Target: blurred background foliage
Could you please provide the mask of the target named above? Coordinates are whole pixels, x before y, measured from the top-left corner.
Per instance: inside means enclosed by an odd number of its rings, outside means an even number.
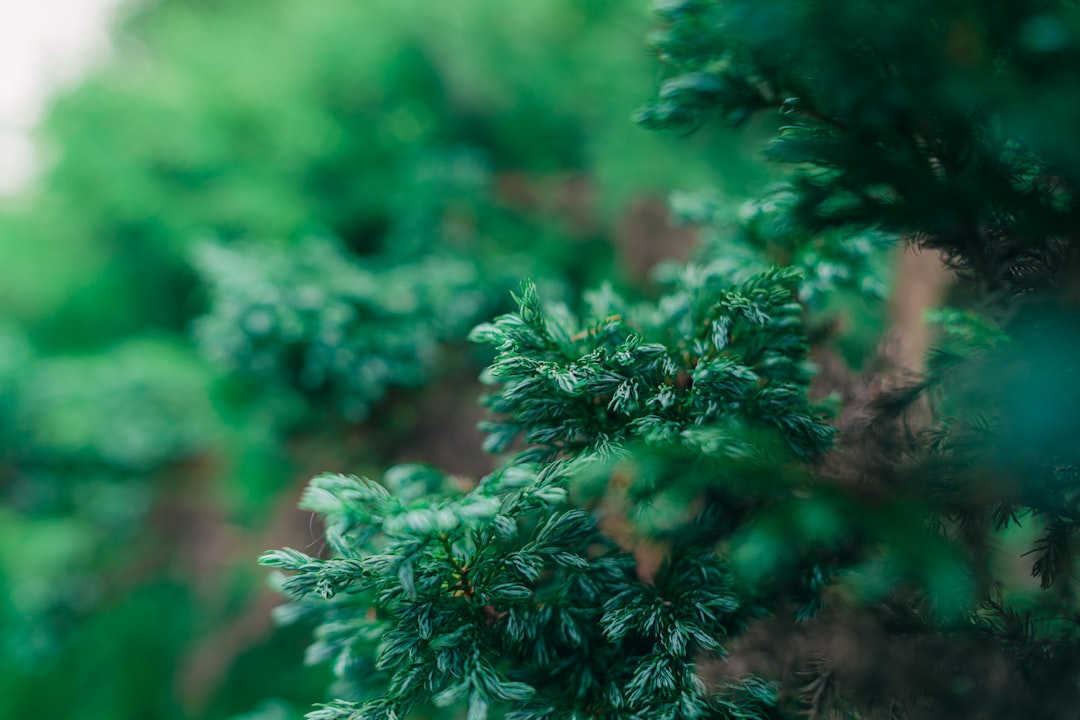
[[[714,187],[721,198],[773,179],[748,140],[706,131],[685,139],[641,130],[628,117],[652,92],[660,67],[643,42],[652,21],[644,3],[615,0],[530,0],[512,8],[494,0],[319,0],[162,0],[126,5],[110,57],[53,101],[38,135],[48,161],[33,186],[3,202],[0,222],[0,563],[0,716],[104,720],[163,718],[285,718],[323,698],[328,672],[299,665],[309,628],[271,632],[269,609],[277,603],[252,561],[266,547],[313,545],[320,532],[292,508],[306,479],[324,469],[375,473],[394,462],[421,460],[473,477],[491,467],[480,453],[476,377],[486,358],[463,341],[471,325],[510,308],[509,290],[523,277],[534,277],[548,297],[569,299],[603,279],[632,294],[649,294],[648,271],[658,260],[689,255],[694,232],[668,226],[665,198],[673,189]],[[863,309],[855,341],[876,342],[881,317]],[[712,199],[685,215],[725,232]]]

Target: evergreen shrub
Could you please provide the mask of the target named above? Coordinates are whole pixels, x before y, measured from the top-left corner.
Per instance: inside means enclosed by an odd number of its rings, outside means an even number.
[[[283,619],[314,617],[319,625],[308,660],[334,664],[336,699],[309,714],[315,720],[396,718],[457,707],[471,720],[504,714],[509,718],[1077,718],[1080,614],[1075,591],[1080,466],[1077,310],[1080,146],[1074,138],[1080,107],[1070,90],[1080,69],[1080,7],[1065,0],[947,0],[883,3],[866,0],[662,0],[653,43],[672,71],[638,119],[648,127],[696,130],[714,122],[762,125],[780,119],[765,154],[788,168],[779,225],[727,233],[717,263],[688,267],[668,293],[652,304],[628,303],[606,288],[586,297],[577,315],[523,284],[516,311],[475,329],[472,338],[495,348],[487,448],[503,455],[503,466],[474,484],[419,465],[392,469],[379,481],[343,475],[316,477],[301,503],[326,521],[327,557],[285,549],[264,554],[262,563],[285,571]],[[842,387],[811,389],[808,324],[822,293],[880,294],[860,248],[885,242],[937,252],[957,274],[950,305],[931,314],[941,337],[918,378],[888,373],[872,362]]]

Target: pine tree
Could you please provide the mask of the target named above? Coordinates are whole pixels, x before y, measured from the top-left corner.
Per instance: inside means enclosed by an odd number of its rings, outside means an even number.
[[[787,182],[718,234],[723,240],[680,273],[657,302],[628,302],[606,287],[586,297],[578,312],[541,300],[533,284],[522,284],[516,312],[477,327],[472,338],[493,347],[487,450],[508,454],[501,468],[474,485],[423,466],[394,467],[379,481],[328,474],[314,479],[301,505],[325,518],[329,558],[285,549],[265,554],[262,563],[285,570],[283,618],[315,617],[319,627],[308,660],[334,662],[336,700],[308,715],[319,720],[401,717],[433,708],[464,707],[470,720],[505,712],[509,718],[946,718],[1079,717],[1080,615],[1076,593],[1080,407],[1077,200],[1079,106],[1069,91],[1080,70],[1080,6],[1066,0],[946,0],[885,3],[862,0],[665,0],[654,44],[673,71],[639,121],[650,127],[694,130],[713,122],[765,125],[782,117],[765,153],[790,167]],[[876,377],[873,362],[855,383],[868,390],[811,398],[810,340],[821,301],[875,295],[870,249],[885,242],[937,251],[957,275],[950,305],[929,315],[940,337],[919,378]],[[696,200],[697,217],[717,215]]]

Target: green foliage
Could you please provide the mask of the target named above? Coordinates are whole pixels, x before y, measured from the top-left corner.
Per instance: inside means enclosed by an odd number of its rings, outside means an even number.
[[[699,150],[658,136],[644,138],[624,121],[629,108],[642,99],[656,64],[638,45],[648,19],[644,7],[607,0],[584,6],[570,0],[541,0],[515,16],[512,36],[494,32],[492,17],[503,15],[500,2],[473,0],[444,7],[421,0],[329,1],[312,7],[283,0],[245,0],[222,6],[165,2],[132,9],[113,59],[55,102],[44,123],[43,141],[56,156],[29,211],[3,218],[0,246],[22,271],[18,281],[0,290],[0,300],[19,319],[34,323],[34,338],[55,347],[97,345],[151,325],[181,331],[195,310],[186,300],[195,281],[187,260],[192,246],[208,235],[223,242],[333,235],[354,252],[408,259],[406,247],[444,245],[477,257],[497,248],[527,249],[538,264],[513,274],[537,274],[552,255],[589,278],[578,244],[609,232],[628,199],[712,174]],[[445,212],[432,213],[432,199],[449,198],[465,207],[434,233]],[[602,185],[610,194],[590,208],[593,188]],[[402,228],[418,220],[424,228],[403,240]],[[52,248],[47,261],[25,249],[39,245]],[[756,163],[742,158],[743,174],[752,174]],[[606,256],[595,243],[587,249],[602,261]],[[636,152],[624,151],[632,136]]]
[[[562,308],[547,313],[540,305],[535,286],[524,284],[518,312],[474,329],[473,338],[494,345],[500,353],[486,375],[504,386],[499,394],[488,400],[488,406],[507,421],[488,424],[487,450],[501,453],[520,434],[539,451],[538,460],[566,452],[609,452],[611,446],[639,439],[647,443],[680,442],[696,449],[717,451],[723,433],[756,423],[780,430],[795,455],[813,458],[826,448],[833,430],[816,419],[807,405],[806,392],[810,373],[804,359],[808,348],[801,320],[802,309],[795,297],[799,276],[791,270],[771,270],[732,287],[715,271],[689,266],[675,291],[654,305],[632,307],[606,289],[587,298],[589,316],[581,322]]]
[[[285,611],[288,616],[315,614],[321,624],[308,661],[333,660],[343,701],[309,715],[318,718],[402,717],[419,703],[467,704],[470,717],[485,718],[489,707],[505,706],[514,718],[544,718],[573,714],[610,717],[760,717],[773,698],[766,685],[752,678],[710,695],[693,669],[701,653],[722,653],[722,641],[755,613],[739,599],[730,570],[714,550],[723,533],[709,527],[713,504],[683,534],[651,582],[636,576],[634,557],[603,532],[599,517],[567,505],[569,487],[595,476],[596,466],[638,448],[687,453],[700,461],[753,458],[759,463],[817,456],[829,446],[832,430],[814,416],[807,404],[806,344],[796,292],[799,275],[789,270],[774,270],[732,286],[714,273],[690,267],[676,290],[654,304],[631,306],[606,289],[587,298],[588,316],[578,321],[562,306],[543,308],[534,285],[523,284],[517,312],[475,329],[472,337],[499,349],[487,376],[500,384],[488,405],[507,420],[489,425],[488,450],[502,452],[521,434],[531,446],[466,494],[424,468],[397,468],[380,484],[357,478],[326,476],[314,479],[301,506],[325,516],[331,558],[320,560],[291,549],[268,553],[262,563],[292,572],[281,589],[302,604]],[[747,430],[767,436],[756,445]],[[781,442],[763,442],[774,433]]]
[[[142,341],[125,344],[98,355],[65,357],[53,356],[24,365],[24,375],[17,386],[14,423],[27,432],[17,444],[22,455],[17,461],[20,467],[36,466],[53,467],[75,464],[105,468],[117,474],[143,473],[190,456],[206,444],[206,436],[213,432],[214,413],[205,394],[208,375],[202,363],[189,350],[169,342]]]
[[[1076,102],[1063,90],[1076,73],[1079,14],[1072,1],[821,3],[804,0],[670,0],[657,4],[664,26],[652,41],[674,72],[639,119],[648,126],[695,130],[715,121],[768,128],[767,112],[783,118],[764,154],[791,169],[785,181],[739,214],[707,198],[677,197],[685,218],[715,227],[701,261],[679,274],[670,293],[651,304],[626,302],[608,288],[586,297],[580,320],[563,304],[542,305],[535,285],[522,284],[518,311],[476,328],[473,338],[495,346],[487,450],[517,453],[470,491],[415,468],[394,471],[425,478],[426,492],[397,496],[393,484],[333,476],[315,480],[304,506],[327,517],[328,558],[289,551],[268,553],[262,562],[291,572],[281,587],[299,602],[284,614],[319,618],[318,640],[310,660],[334,659],[338,699],[309,716],[328,720],[402,716],[425,704],[459,706],[474,720],[503,708],[510,717],[1067,717],[1076,706],[1077,639],[1078,430],[1076,183]],[[809,328],[824,309],[882,295],[879,248],[901,241],[936,250],[958,274],[956,305],[931,314],[941,336],[920,377],[848,378],[838,441],[810,402]]]
[[[190,349],[169,341],[145,339],[132,341],[94,355],[36,357],[31,348],[11,338],[4,358],[17,364],[0,372],[0,433],[4,437],[0,479],[4,533],[0,540],[0,582],[5,590],[0,607],[0,626],[5,640],[0,649],[0,669],[28,693],[37,692],[21,684],[35,669],[58,665],[91,616],[107,604],[118,583],[97,569],[138,554],[136,547],[155,499],[156,489],[185,464],[198,460],[222,425],[208,398],[209,371]],[[21,692],[11,691],[2,707],[18,707]]]
[[[971,713],[1057,717],[1076,699],[1056,683],[1061,666],[1075,666],[1074,523],[1077,474],[1075,356],[1076,340],[1075,141],[1061,132],[1075,122],[1076,104],[1059,89],[1076,71],[1077,8],[1073,2],[957,2],[884,5],[854,1],[828,7],[810,2],[670,2],[661,7],[668,24],[656,44],[678,69],[641,119],[655,126],[696,126],[715,117],[738,123],[763,110],[779,110],[788,120],[765,150],[769,159],[797,166],[791,185],[793,226],[803,232],[883,230],[942,253],[948,263],[960,270],[972,308],[935,313],[944,335],[920,380],[879,395],[873,407],[879,432],[900,414],[916,424],[908,436],[877,437],[860,463],[886,479],[883,489],[898,504],[910,496],[925,498],[921,513],[962,562],[971,590],[955,607],[967,609],[995,649],[975,649],[954,638],[959,653],[1001,653],[1012,703],[990,708],[968,700]],[[924,717],[946,716],[955,691],[919,687],[913,678],[902,705]],[[1042,592],[1026,586],[1008,566],[1028,560]],[[949,603],[940,583],[927,576],[921,590],[940,607]],[[927,633],[943,633],[940,622],[917,620]],[[869,703],[850,688],[848,702]]]
[[[953,265],[968,270],[989,288],[1046,288],[1075,253],[1068,237],[1077,220],[1072,186],[1076,170],[1076,144],[1061,131],[1074,123],[1080,106],[1054,88],[1077,69],[1076,36],[1080,15],[1072,3],[1019,0],[990,6],[978,1],[891,4],[855,1],[826,6],[802,0],[723,3],[693,0],[676,0],[659,6],[668,26],[654,38],[656,46],[678,71],[661,86],[660,100],[640,115],[648,126],[695,127],[715,117],[737,124],[762,111],[781,112],[787,121],[765,151],[770,160],[802,166],[794,179],[796,219],[809,230],[878,227],[943,250]]]
[[[292,390],[333,405],[347,420],[363,419],[390,387],[413,387],[428,384],[439,362],[439,344],[459,338],[489,305],[476,264],[452,255],[438,255],[409,263],[377,265],[358,261],[332,240],[311,238],[289,246],[252,245],[245,247],[203,246],[197,259],[205,275],[212,280],[212,312],[195,325],[196,336],[205,353],[259,380],[264,392],[280,394]]]
[[[753,274],[765,271],[771,265],[790,266],[799,270],[804,276],[798,287],[799,299],[811,310],[821,311],[824,305],[840,296],[851,296],[861,301],[884,299],[887,294],[888,283],[882,250],[895,242],[895,237],[875,229],[859,232],[844,229],[807,234],[792,216],[797,196],[789,189],[781,187],[757,200],[751,200],[737,206],[712,193],[677,193],[671,197],[672,210],[682,222],[702,226],[706,229],[698,253],[726,277],[741,280]]]
[[[215,242],[195,248],[195,265],[209,289],[209,313],[195,322],[195,335],[206,355],[262,384],[266,394],[298,393],[316,407],[329,405],[348,421],[362,420],[390,389],[427,385],[445,362],[444,347],[461,342],[473,325],[502,307],[513,278],[527,267],[558,277],[569,269],[561,239],[554,237],[549,250],[526,254],[526,245],[545,230],[542,224],[497,202],[492,172],[475,152],[420,152],[391,207],[391,222],[376,252],[355,253],[331,237],[309,236],[289,243]]]
[[[46,161],[33,185],[0,208],[0,265],[8,271],[0,295],[0,587],[0,716],[95,720],[221,718],[252,709],[271,687],[281,702],[264,706],[271,718],[316,700],[323,675],[297,668],[304,627],[269,642],[259,624],[260,579],[248,565],[256,549],[304,538],[274,509],[287,500],[295,480],[327,467],[379,468],[444,442],[461,464],[476,463],[471,448],[411,431],[410,423],[429,414],[463,415],[447,388],[466,396],[483,360],[461,347],[472,324],[512,308],[509,292],[523,276],[537,277],[547,296],[567,296],[612,274],[627,207],[685,182],[717,182],[704,155],[726,149],[741,176],[755,175],[757,164],[725,138],[687,142],[641,133],[624,120],[646,94],[656,61],[639,48],[648,13],[635,3],[538,0],[508,15],[502,2],[242,0],[223,4],[166,1],[125,4],[112,52],[48,107],[38,136]],[[400,399],[431,396],[425,409],[404,408]]]
[[[317,613],[323,623],[308,660],[333,659],[340,682],[338,695],[350,698],[309,714],[313,718],[402,717],[418,704],[466,705],[470,717],[486,718],[489,708],[505,708],[514,718],[540,718],[567,715],[698,717],[734,699],[711,700],[693,673],[693,658],[702,650],[719,651],[721,638],[737,627],[744,611],[732,592],[730,575],[716,556],[690,551],[674,555],[651,585],[635,578],[632,558],[600,534],[593,516],[566,506],[565,464],[543,466],[511,465],[484,479],[472,493],[440,496],[424,493],[410,503],[369,480],[328,475],[314,480],[302,506],[325,515],[334,559],[318,560],[292,549],[264,554],[262,563],[294,572],[283,584],[283,590],[301,603],[287,614]],[[396,483],[428,482],[430,471],[398,468]],[[768,700],[765,689],[751,683],[745,689],[759,701]]]
[[[639,51],[643,9],[619,0],[431,3],[418,0],[239,0],[223,4],[168,0],[130,10],[115,55],[55,102],[42,128],[50,160],[37,186],[0,213],[0,261],[10,276],[0,292],[0,716],[111,720],[200,717],[295,718],[323,680],[286,662],[314,626],[307,662],[328,665],[336,680],[315,720],[422,717],[595,718],[1062,718],[1076,715],[1080,450],[1077,220],[1080,11],[1071,0],[835,0],[662,0],[652,46],[668,66],[656,100],[638,116],[646,126],[698,131],[692,139],[641,131],[623,120],[646,94],[654,59]],[[939,252],[959,276],[945,306],[929,314],[936,343],[919,375],[878,374],[889,247],[910,243]],[[448,443],[465,466],[458,408],[441,398],[473,380],[489,351],[486,445],[502,465],[476,481],[410,462]],[[663,262],[656,298],[615,269],[653,255],[639,208],[678,185],[717,191],[672,193],[673,212],[703,237],[691,263]],[[272,513],[293,482],[330,466],[380,476],[318,475],[302,503],[325,524],[326,552]],[[253,548],[296,545],[262,556],[291,602],[276,612],[292,633],[263,642]],[[745,128],[744,144],[712,131],[713,122]],[[771,171],[746,158],[763,144]]]

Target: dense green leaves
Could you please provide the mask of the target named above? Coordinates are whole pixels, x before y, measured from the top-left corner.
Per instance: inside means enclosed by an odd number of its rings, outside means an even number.
[[[1044,287],[1075,259],[1075,244],[1068,240],[1078,211],[1071,183],[1076,171],[1076,148],[1057,129],[1074,124],[1079,107],[1053,88],[1077,72],[1076,40],[1080,17],[1072,2],[1016,1],[992,6],[976,1],[887,4],[855,0],[827,5],[799,0],[763,2],[675,2],[663,4],[661,13],[669,25],[654,41],[678,73],[662,85],[659,100],[641,116],[650,126],[698,126],[715,116],[737,123],[765,109],[781,113],[786,120],[765,152],[770,159],[803,167],[795,179],[795,218],[809,231],[839,227],[882,228],[943,251],[957,266],[968,269],[991,289]]]
[[[639,503],[674,488],[683,500],[716,494],[700,515],[669,518],[666,530],[685,529],[653,578],[614,537],[600,506],[589,513],[568,506],[568,488],[590,493],[593,479],[624,472],[606,464],[647,449],[714,461],[715,471],[731,462],[778,467],[789,458],[815,458],[828,449],[833,431],[809,407],[806,390],[810,377],[796,270],[771,270],[732,284],[713,269],[690,266],[670,293],[655,303],[629,304],[606,288],[587,297],[587,317],[578,321],[563,305],[544,306],[533,283],[523,283],[516,312],[475,328],[472,339],[496,346],[498,353],[486,376],[499,386],[487,403],[504,418],[489,425],[488,448],[499,453],[522,435],[529,447],[464,495],[424,467],[396,467],[380,484],[337,476],[315,478],[301,505],[324,515],[333,557],[321,561],[290,549],[266,554],[261,562],[292,572],[281,588],[301,604],[286,614],[320,616],[322,628],[309,660],[333,659],[348,704],[328,706],[312,717],[367,718],[400,715],[419,703],[465,704],[470,716],[485,717],[489,707],[513,706],[512,717],[545,718],[574,712],[584,717],[757,717],[771,696],[735,683],[729,693],[709,694],[694,669],[699,655],[724,652],[722,641],[755,613],[741,601],[717,545],[754,504],[718,502],[732,487],[722,476],[691,472],[662,485],[636,478],[630,489]],[[715,526],[709,521],[722,506],[732,519]],[[381,626],[383,642],[371,646],[375,626]],[[371,666],[386,679],[373,686]]]
[[[664,0],[650,44],[669,67],[641,123],[702,132],[692,139],[644,133],[623,121],[655,71],[635,39],[642,9],[621,0],[427,3],[417,0],[164,2],[133,9],[115,56],[60,98],[45,120],[49,162],[38,187],[0,214],[3,331],[0,335],[0,715],[87,719],[223,717],[269,693],[306,705],[314,696],[251,627],[261,606],[246,560],[257,546],[293,545],[262,556],[289,601],[276,615],[297,624],[284,647],[315,629],[307,657],[337,679],[315,719],[440,717],[554,720],[565,718],[1062,718],[1077,714],[1080,515],[1077,221],[1080,11],[1070,0]],[[919,373],[892,372],[882,341],[890,245],[931,247],[962,273],[929,319],[934,347]],[[441,455],[469,466],[451,393],[471,381],[489,352],[487,446],[503,465],[478,480],[398,461]],[[723,190],[673,194],[673,214],[702,230],[692,262],[667,261],[652,274],[662,289],[636,286],[650,263],[677,250],[651,194],[711,182]],[[297,532],[268,513],[290,482],[328,467],[378,476],[319,474],[304,493]],[[709,127],[740,125],[775,170],[749,170],[741,148]],[[286,701],[268,700],[247,718],[293,718]],[[747,174],[773,182],[742,202]],[[901,276],[894,308],[917,297]],[[191,329],[209,365],[188,347]]]
[[[806,387],[809,381],[801,307],[795,298],[799,275],[791,270],[765,272],[730,287],[716,268],[688,267],[675,289],[654,305],[631,306],[606,289],[588,299],[588,316],[580,321],[563,308],[543,309],[531,284],[524,285],[518,313],[474,329],[472,338],[494,345],[500,352],[486,376],[502,386],[487,405],[505,421],[489,423],[487,448],[499,453],[520,434],[546,456],[585,450],[606,454],[615,446],[638,439],[650,443],[698,443],[700,426],[769,425],[779,430],[795,454],[812,458],[828,446],[832,430],[818,421],[806,402]]]
[[[196,334],[206,354],[260,380],[265,390],[279,393],[291,390],[327,403],[350,420],[362,419],[391,387],[413,387],[429,383],[438,360],[440,343],[459,338],[492,302],[490,288],[483,285],[477,264],[443,252],[409,263],[361,263],[332,240],[311,238],[303,242],[277,247],[263,245],[234,248],[211,245],[203,246],[197,260],[212,286],[212,312],[196,324]]]
[[[715,118],[737,123],[762,110],[776,110],[784,119],[764,153],[771,160],[796,166],[784,215],[795,234],[814,233],[838,253],[853,237],[882,230],[939,251],[969,281],[958,295],[965,311],[947,309],[934,316],[943,334],[922,378],[878,394],[872,404],[873,432],[856,431],[851,445],[869,454],[861,460],[898,505],[919,496],[927,521],[947,542],[919,572],[923,590],[939,609],[971,607],[980,595],[1008,670],[1010,692],[1031,716],[1056,717],[1070,701],[1050,679],[1061,666],[1073,666],[1075,565],[1076,395],[1076,143],[1062,132],[1076,123],[1077,104],[1062,91],[1077,75],[1077,5],[1052,1],[908,3],[718,2],[664,2],[665,28],[655,40],[676,71],[642,119],[653,126],[698,127]],[[955,696],[912,678],[892,703],[922,717],[954,716],[959,706],[979,716],[1007,717],[1015,708],[978,709],[973,701],[947,709]],[[1039,593],[1007,567],[1018,562],[1039,580]],[[899,542],[865,570],[897,563]],[[953,635],[954,651],[980,653]],[[906,434],[885,429],[903,415]],[[860,703],[858,687],[851,687],[848,702]],[[941,627],[919,619],[931,633]],[[860,699],[872,713],[873,699]]]
[[[887,295],[888,283],[883,265],[883,249],[895,243],[895,237],[876,230],[857,232],[842,229],[812,234],[805,231],[792,216],[797,196],[788,188],[781,187],[759,199],[737,204],[714,193],[677,193],[671,199],[672,210],[680,221],[706,228],[698,254],[716,268],[712,272],[734,280],[743,281],[755,274],[767,271],[772,264],[797,268],[803,276],[798,286],[799,299],[812,311],[819,311],[827,304],[846,296],[861,302],[878,300]],[[678,272],[679,266],[673,263],[663,268]]]
[[[696,130],[714,121],[770,129],[765,158],[791,167],[786,180],[741,208],[706,195],[678,194],[674,204],[684,219],[711,228],[696,263],[663,267],[669,291],[653,303],[625,300],[608,286],[585,297],[577,314],[524,282],[516,311],[476,327],[472,338],[494,348],[486,450],[507,455],[504,466],[467,492],[418,494],[403,505],[392,493],[343,522],[337,500],[325,500],[334,557],[267,556],[295,573],[284,585],[310,598],[358,588],[353,607],[307,599],[304,608],[322,618],[362,616],[388,623],[383,646],[367,649],[389,676],[383,687],[348,683],[326,717],[388,717],[422,702],[459,706],[474,720],[511,703],[511,718],[600,717],[1064,717],[1075,704],[1076,632],[1077,458],[1075,173],[1077,104],[1062,91],[1076,78],[1080,19],[1074,3],[1049,1],[917,3],[677,0],[656,5],[664,25],[651,40],[672,71],[639,119],[646,126]],[[811,400],[810,338],[829,341],[828,312],[884,295],[880,249],[901,240],[934,249],[961,274],[951,307],[930,314],[939,335],[922,374],[879,378],[832,372],[843,399],[840,439]]]
[[[743,178],[758,166],[728,137],[693,144],[642,132],[625,121],[630,108],[647,96],[657,63],[639,47],[648,11],[637,3],[536,0],[510,14],[498,0],[433,3],[426,0],[185,2],[124,2],[109,50],[50,102],[37,133],[42,163],[36,179],[0,210],[0,470],[0,637],[0,716],[114,720],[226,718],[272,696],[253,717],[282,719],[319,698],[323,673],[298,668],[306,625],[269,638],[260,578],[249,562],[261,547],[288,543],[312,553],[308,526],[274,509],[291,504],[297,482],[328,467],[366,470],[439,452],[458,467],[489,467],[479,448],[459,440],[471,430],[472,385],[484,359],[462,347],[473,323],[512,308],[509,291],[525,276],[536,277],[548,296],[570,295],[633,255],[632,266],[664,230],[657,224],[641,240],[628,216],[639,204],[663,216],[654,195],[713,176],[706,156],[724,147]],[[402,487],[385,477],[392,493],[427,493],[424,482]],[[567,495],[560,486],[537,491],[551,502]],[[419,513],[410,523],[441,522]]]
[[[703,651],[720,651],[720,640],[739,624],[742,610],[722,561],[712,554],[678,554],[651,585],[635,577],[633,558],[604,537],[590,514],[565,507],[565,494],[547,492],[565,482],[565,466],[555,463],[536,473],[526,466],[510,465],[487,478],[473,491],[404,501],[366,480],[327,476],[314,480],[307,502],[325,512],[337,558],[317,560],[291,549],[265,554],[262,563],[293,572],[282,589],[301,602],[289,614],[317,613],[322,619],[320,637],[309,660],[333,659],[344,688],[357,699],[317,710],[308,717],[368,718],[403,714],[419,703],[467,706],[470,716],[486,717],[489,707],[511,708],[513,717],[536,718],[567,714],[634,717],[656,713],[664,717],[704,717],[712,705],[694,671],[694,656]],[[366,649],[374,660],[375,677],[369,660],[356,652]],[[429,473],[426,468],[409,468],[395,473]]]

